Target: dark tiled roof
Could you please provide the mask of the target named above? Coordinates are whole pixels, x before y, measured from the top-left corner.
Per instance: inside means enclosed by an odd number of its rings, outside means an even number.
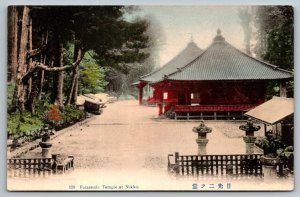
[[[160,80],[166,75],[170,74],[185,66],[197,57],[203,52],[194,42],[190,42],[180,53],[163,66],[160,68],[144,76],[142,76],[140,80],[150,82],[154,82]]]
[[[293,73],[282,69],[278,67],[265,62],[261,61],[242,52],[231,45],[225,41],[224,37],[222,37],[220,31],[219,31],[212,44],[198,57],[180,70],[173,73],[166,77],[170,80],[250,80],[254,79],[259,80],[284,79],[293,77]]]

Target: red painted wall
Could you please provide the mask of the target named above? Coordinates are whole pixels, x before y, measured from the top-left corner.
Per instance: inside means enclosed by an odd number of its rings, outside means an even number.
[[[197,102],[201,105],[223,105],[246,104],[260,104],[265,101],[266,85],[266,81],[256,81],[197,81],[195,82],[165,81],[154,86],[155,90],[154,93],[154,97],[157,101],[162,102],[173,105],[175,104],[184,105],[191,105],[191,103],[197,103]],[[163,100],[163,93],[168,91],[168,98]],[[191,93],[195,93],[193,94],[197,97],[191,100]]]

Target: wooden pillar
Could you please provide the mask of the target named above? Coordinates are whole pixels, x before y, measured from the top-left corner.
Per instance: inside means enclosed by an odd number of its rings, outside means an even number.
[[[267,130],[267,126],[268,125],[264,124],[264,136],[266,136]]]
[[[138,94],[139,105],[142,105],[143,95],[143,87],[139,87],[139,96]]]
[[[163,111],[163,105],[162,104],[158,104],[158,108],[159,108],[158,114],[159,116],[162,115]]]
[[[280,84],[280,97],[286,97],[287,95],[287,85],[286,81],[281,81]]]
[[[157,95],[158,105],[159,110],[158,113],[159,116],[163,114],[163,100],[164,100],[163,96],[163,92],[161,89],[157,91]]]
[[[147,94],[148,98],[152,97],[150,95],[150,86],[151,85],[147,84]]]

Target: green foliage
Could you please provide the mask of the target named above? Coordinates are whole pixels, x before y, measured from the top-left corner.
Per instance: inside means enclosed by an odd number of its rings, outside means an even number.
[[[294,150],[293,146],[289,146],[285,148],[281,148],[276,151],[276,154],[283,159],[289,159],[293,156],[294,152]]]
[[[51,126],[57,130],[60,129],[64,128],[75,123],[76,122],[81,120],[86,117],[86,116],[85,112],[77,108],[75,107],[77,106],[65,106],[58,108],[53,105],[49,108],[48,107],[47,115],[44,121]],[[50,113],[52,118],[49,118],[49,115]]]
[[[96,93],[103,92],[108,84],[105,79],[106,74],[104,68],[100,67],[95,58],[95,52],[91,50],[86,52],[81,62],[80,67],[79,89],[79,94]],[[67,46],[67,48],[65,56],[65,65],[71,65],[73,62],[73,60],[74,44],[70,43]],[[64,93],[68,93],[72,78],[72,74],[71,70],[67,70],[65,71],[64,86]]]
[[[293,6],[259,6],[256,10],[254,20],[257,31],[255,32],[256,34],[257,43],[255,47],[255,52],[257,56],[270,63],[291,71],[294,69],[294,21]],[[279,95],[279,86],[278,82],[269,82],[267,89],[267,93],[269,98],[275,95]],[[289,81],[287,85],[287,97],[293,97],[294,85],[292,81]]]
[[[268,38],[268,45],[267,50],[264,56],[264,59],[271,63],[275,65],[279,65],[282,68],[293,71],[294,65],[294,43],[293,36],[294,38],[293,32],[294,28],[293,27],[293,20],[291,19],[289,20],[288,20],[280,26],[276,27],[269,33]],[[278,83],[274,84],[274,82],[269,85],[268,91],[269,90],[268,94],[278,95],[279,93],[279,85]],[[293,81],[289,81],[287,85],[287,91],[288,97],[293,97],[294,86]]]
[[[35,115],[33,115],[28,111],[24,111],[21,116],[21,114],[19,111],[15,112],[9,112],[8,115],[8,133],[13,135],[20,134],[26,134],[31,131],[34,130],[41,129],[44,125],[48,110],[51,107],[49,95],[45,95],[43,98],[37,101],[36,110],[36,111]]]
[[[103,91],[107,84],[103,78],[108,77],[110,84],[114,79],[107,76],[102,67],[113,67],[117,70],[123,73],[128,73],[132,70],[136,63],[142,63],[149,55],[149,51],[145,50],[149,47],[149,37],[146,33],[148,26],[148,22],[140,19],[135,19],[130,21],[124,15],[131,14],[136,10],[130,7],[120,6],[53,6],[37,7],[33,6],[31,10],[31,15],[33,22],[33,48],[40,48],[43,38],[40,36],[46,33],[48,36],[47,60],[46,64],[51,65],[52,59],[57,60],[57,44],[62,43],[66,50],[64,52],[64,66],[70,66],[74,61],[74,45],[81,48],[85,55],[79,67],[84,69],[81,76],[79,92],[86,93]],[[47,93],[51,93],[50,96],[52,102],[56,99],[56,81],[56,74],[52,72],[46,72],[43,90]],[[64,72],[64,95],[68,95],[70,90],[73,70],[67,68]],[[87,70],[91,67],[97,70],[97,74]],[[92,53],[91,58],[85,53]],[[89,67],[85,69],[87,62]],[[118,83],[118,85],[125,83]],[[96,68],[97,64],[99,68]]]
[[[42,129],[45,124],[48,124],[56,129],[60,129],[70,125],[85,118],[86,118],[86,113],[79,109],[74,106],[67,106],[58,108],[58,107],[54,105],[49,103],[49,99],[46,95],[43,99],[38,101],[36,109],[36,114],[34,115],[27,111],[25,111],[21,114],[20,112],[13,112],[8,114],[8,122],[7,126],[8,134],[17,136],[24,135],[29,135],[33,133],[31,131],[39,130],[37,129]]]
[[[105,74],[103,69],[101,68],[96,64],[90,63],[86,63],[88,64],[85,64],[81,71],[80,75],[80,84],[79,91],[83,94],[90,93],[94,93],[103,92],[107,84],[107,83],[105,80]]]
[[[86,115],[84,111],[80,110],[74,106],[63,106],[65,107],[61,107],[60,110],[62,119],[61,123],[64,124],[74,121],[77,121],[82,119],[85,118]]]
[[[271,31],[279,27],[284,23],[289,20],[293,20],[293,7],[291,6],[271,6],[267,5],[269,6],[260,6],[256,7],[255,11],[254,20],[254,24],[256,28],[255,37],[257,40],[257,42],[255,46],[255,54],[263,59],[268,47],[268,37]]]
[[[30,112],[26,111],[24,111],[21,116],[20,112],[16,112],[9,114],[8,115],[8,125],[7,123],[8,134],[13,134],[11,135],[26,133],[32,130],[35,130],[40,129],[43,127],[44,123],[42,118],[37,116],[33,116]]]
[[[271,132],[268,132],[266,135],[266,137],[259,139],[255,142],[256,145],[264,150],[264,154],[268,155],[272,155],[276,156],[279,149],[284,149],[286,146],[282,141],[277,138],[275,138]]]
[[[289,70],[292,70],[294,67],[294,52],[293,54],[294,49],[293,30],[294,30],[293,25],[293,20],[288,20],[280,26],[276,27],[272,30],[268,36],[268,46],[264,59],[273,64],[278,65],[282,68]]]

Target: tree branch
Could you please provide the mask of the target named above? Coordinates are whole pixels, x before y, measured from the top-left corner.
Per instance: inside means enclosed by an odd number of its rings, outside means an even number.
[[[46,51],[48,47],[48,44],[46,44],[44,45],[39,48],[31,50],[27,52],[27,57],[28,59],[38,55]]]
[[[68,68],[70,68],[73,66],[56,67],[49,67],[49,66],[42,63],[37,63],[36,68],[38,68],[48,71],[62,71]]]
[[[21,79],[21,80],[23,83],[27,81],[33,74],[37,69],[41,69],[47,71],[55,72],[62,71],[71,67],[73,66],[56,67],[49,67],[48,65],[38,62],[32,61],[34,62],[30,63],[28,71],[27,71]]]

